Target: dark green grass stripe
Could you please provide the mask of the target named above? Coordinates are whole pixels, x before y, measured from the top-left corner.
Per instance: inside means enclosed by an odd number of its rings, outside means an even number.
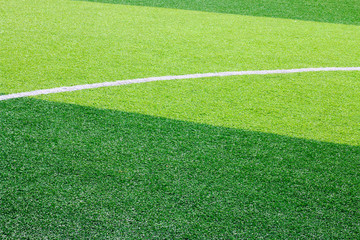
[[[260,16],[295,19],[301,20],[316,21],[332,23],[336,23],[360,25],[360,1],[356,0],[270,0],[186,0],[88,0],[86,1],[109,3],[123,4],[145,6],[161,7],[213,12],[237,14],[255,16]]]
[[[100,239],[131,238],[191,239],[202,238],[214,239],[249,238],[295,239],[300,238],[343,239],[356,239],[359,235],[359,170],[360,148],[351,146],[305,140],[275,135],[217,127],[123,112],[96,109],[30,99],[18,99],[0,103],[0,239],[41,239],[46,237],[54,239],[76,239],[87,238]]]

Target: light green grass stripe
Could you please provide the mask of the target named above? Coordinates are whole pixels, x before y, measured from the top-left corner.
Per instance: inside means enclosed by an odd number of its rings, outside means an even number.
[[[320,23],[280,19],[200,12],[169,9],[54,0],[50,1],[39,0],[29,1],[2,1],[3,19],[0,23],[1,32],[0,43],[0,93],[9,94],[34,90],[118,80],[183,74],[265,69],[285,69],[336,66],[359,66],[359,26]]]
[[[307,72],[313,72],[336,71],[360,71],[360,67],[329,67],[327,68],[306,68],[296,69],[274,70],[243,71],[213,73],[193,74],[182,75],[168,76],[154,77],[133,79],[127,80],[123,80],[112,82],[107,82],[91,84],[79,85],[74,86],[70,87],[62,87],[47,89],[19,93],[11,94],[0,96],[0,101],[18,98],[50,94],[55,93],[69,92],[90,89],[124,85],[138,83],[142,83],[156,81],[158,81],[188,79],[229,76],[250,75],[257,75],[280,74],[296,73]]]

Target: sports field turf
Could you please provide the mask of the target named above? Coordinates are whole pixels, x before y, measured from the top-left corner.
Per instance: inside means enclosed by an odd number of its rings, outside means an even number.
[[[360,71],[345,72],[321,72],[255,76],[236,76],[155,82],[46,95],[29,98],[0,101],[0,239],[82,239],[146,238],[177,239],[230,239],[253,238],[288,239],[356,239],[360,237]],[[0,93],[6,94],[64,86],[156,76],[232,71],[284,69],[319,67],[360,67],[360,2],[352,0],[314,1],[297,0],[245,1],[228,0],[224,1],[134,1],[0,0]]]

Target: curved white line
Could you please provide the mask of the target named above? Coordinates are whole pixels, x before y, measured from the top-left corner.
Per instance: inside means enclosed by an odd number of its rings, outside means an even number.
[[[178,75],[170,76],[154,77],[133,79],[127,80],[123,80],[111,82],[107,82],[91,84],[79,85],[68,87],[62,87],[47,89],[24,92],[5,95],[0,95],[0,101],[17,98],[27,97],[47,94],[67,92],[105,87],[124,85],[136,83],[140,83],[156,81],[174,80],[185,79],[203,78],[212,77],[234,76],[243,75],[256,75],[279,74],[311,72],[338,71],[360,71],[360,67],[329,67],[325,68],[306,68],[296,69],[274,70],[245,71],[226,72],[210,73],[196,74]]]

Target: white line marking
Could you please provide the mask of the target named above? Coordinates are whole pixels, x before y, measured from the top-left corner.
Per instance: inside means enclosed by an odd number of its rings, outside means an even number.
[[[47,94],[67,92],[105,87],[125,85],[129,84],[149,82],[156,81],[175,80],[184,79],[205,78],[212,77],[235,76],[244,75],[257,75],[280,74],[309,72],[339,71],[360,71],[360,67],[329,67],[325,68],[306,68],[296,69],[274,70],[245,71],[224,72],[212,73],[194,74],[180,75],[170,76],[154,77],[133,79],[127,80],[123,80],[111,82],[107,82],[91,84],[79,85],[68,87],[62,87],[47,89],[24,92],[5,95],[0,95],[0,101],[17,98],[35,96]]]

